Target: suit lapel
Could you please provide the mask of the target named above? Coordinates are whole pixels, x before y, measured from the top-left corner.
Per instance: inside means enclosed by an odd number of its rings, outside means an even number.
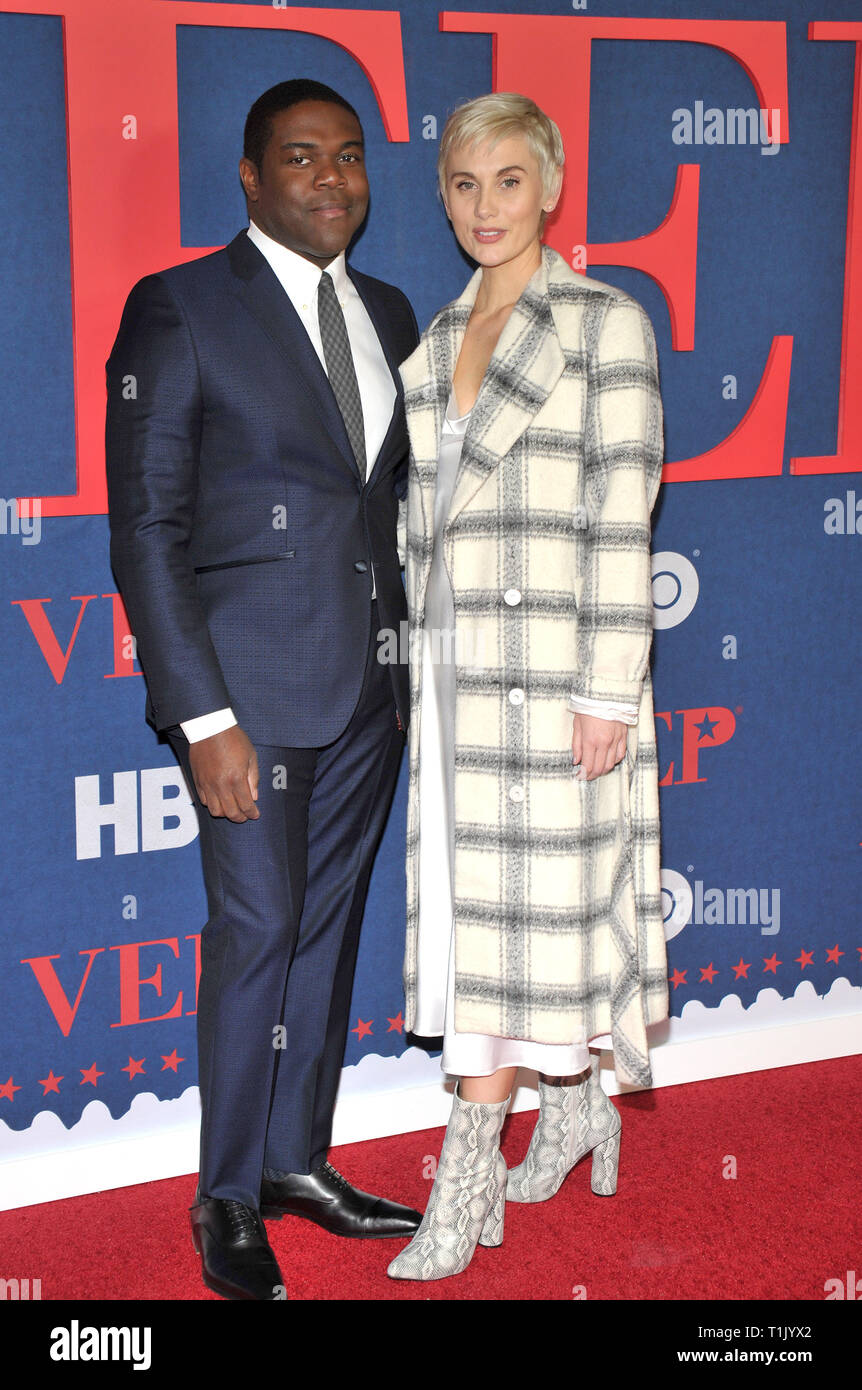
[[[326,373],[292,304],[266,259],[243,230],[226,248],[235,277],[234,286],[239,299],[258,322],[287,360],[293,373],[301,376],[318,407],[320,423],[325,427],[353,475],[359,480],[359,474],[340,411]]]

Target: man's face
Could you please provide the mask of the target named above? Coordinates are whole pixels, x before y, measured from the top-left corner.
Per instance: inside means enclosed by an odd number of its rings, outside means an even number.
[[[240,160],[240,174],[247,196],[250,217],[268,236],[323,268],[345,249],[366,215],[369,196],[361,128],[355,117],[340,105],[310,99],[279,113],[273,118],[271,135],[260,170],[247,158]]]

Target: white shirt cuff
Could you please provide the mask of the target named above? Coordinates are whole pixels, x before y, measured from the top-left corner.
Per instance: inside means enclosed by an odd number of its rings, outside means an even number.
[[[238,724],[231,708],[226,708],[182,722],[180,726],[189,743],[196,743]]]
[[[574,712],[611,720],[616,720],[631,726],[637,725],[638,720],[638,708],[634,706],[607,701],[602,701],[580,696],[571,695],[567,707]]]

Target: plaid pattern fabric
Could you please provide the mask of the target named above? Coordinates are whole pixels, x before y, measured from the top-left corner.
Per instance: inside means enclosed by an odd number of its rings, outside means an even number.
[[[643,309],[625,293],[574,272],[547,246],[541,263],[503,329],[469,422],[444,538],[444,558],[453,583],[456,621],[455,802],[455,1029],[553,1043],[569,1043],[580,1025],[588,1037],[610,1031],[618,1080],[648,1087],[651,1077],[645,1026],[668,1015],[667,973],[660,885],[657,755],[648,659],[651,640],[650,515],[659,487],[663,452],[661,408],[653,330]],[[410,624],[421,627],[431,555],[435,475],[443,418],[460,345],[481,278],[478,270],[458,300],[441,309],[402,368],[411,448],[406,524],[406,581]],[[572,777],[570,693],[639,704],[639,724],[629,729],[627,759],[609,774],[585,784]],[[404,974],[408,1030],[415,1018],[418,867],[418,742],[422,719],[421,646],[411,642],[410,772],[407,845],[408,921]]]
[[[341,413],[361,478],[366,478],[366,458],[364,420],[360,394],[345,320],[331,276],[325,270],[321,275],[318,290],[318,318],[327,373]]]

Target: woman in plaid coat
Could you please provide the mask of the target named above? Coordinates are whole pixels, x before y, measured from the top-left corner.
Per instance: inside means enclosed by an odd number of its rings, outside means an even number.
[[[468,102],[451,116],[441,138],[439,169],[442,199],[459,243],[479,266],[460,298],[439,311],[402,369],[412,453],[407,504],[406,581],[412,631],[407,941],[404,972],[409,1031],[444,1036],[443,1069],[460,1077],[429,1207],[414,1239],[389,1267],[391,1277],[433,1279],[462,1271],[479,1244],[501,1244],[505,1200],[532,1202],[551,1197],[579,1157],[593,1151],[593,1191],[610,1195],[616,1190],[620,1116],[603,1092],[587,1042],[612,1045],[618,1080],[651,1086],[646,1026],[667,1016],[667,975],[660,893],[657,756],[648,659],[651,639],[650,518],[662,470],[662,418],[654,340],[648,317],[629,295],[576,273],[541,240],[542,224],[561,194],[563,153],[558,127],[526,97],[500,92]],[[498,1146],[500,1130],[518,1065],[539,1071],[540,1115],[524,1162],[508,1174]]]

